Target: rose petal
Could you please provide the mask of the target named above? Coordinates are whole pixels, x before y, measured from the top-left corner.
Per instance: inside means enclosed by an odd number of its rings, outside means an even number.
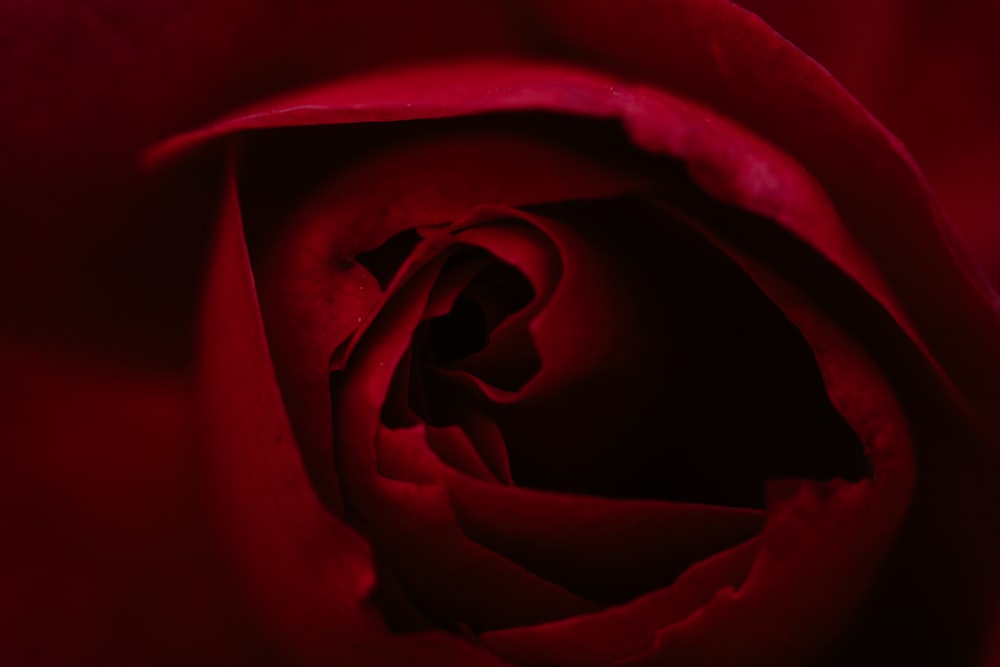
[[[770,0],[743,0],[739,3],[760,15],[779,32],[831,71],[873,114],[902,139],[928,177],[945,208],[965,238],[972,255],[983,261],[995,287],[1000,285],[1000,234],[995,221],[1000,218],[1000,201],[994,184],[1000,177],[1000,169],[993,157],[1000,148],[1000,129],[995,120],[1000,114],[1000,97],[990,83],[1000,75],[1000,50],[989,28],[1000,20],[1000,7],[993,2],[976,0],[946,4],[929,1],[892,0],[875,5],[862,1],[784,3]]]
[[[751,540],[698,563],[684,572],[673,585],[649,594],[627,605],[613,608],[599,614],[585,615],[539,626],[486,632],[479,636],[485,645],[507,660],[529,664],[556,664],[568,667],[588,667],[608,664],[625,656],[634,655],[648,647],[659,627],[681,620],[711,601],[716,596],[740,585],[747,575],[759,549],[759,540]]]
[[[479,455],[479,459],[490,469],[501,483],[512,484],[506,447],[502,434],[496,424],[479,413],[468,410],[463,416],[461,431],[467,439],[473,443]],[[453,433],[455,429],[429,429],[429,444],[435,451],[439,451],[440,445],[435,445],[436,441],[447,433]]]
[[[765,519],[762,511],[682,503],[601,498],[472,483],[452,478],[449,486],[458,521],[470,538],[545,577],[595,600],[619,603],[672,583],[679,573],[689,566],[756,535]]]
[[[351,507],[364,523],[376,547],[382,549],[414,603],[433,619],[446,627],[457,629],[460,622],[476,630],[532,624],[593,611],[600,606],[534,574],[513,561],[470,540],[460,529],[453,514],[446,490],[439,486],[395,481],[381,475],[369,478],[364,491],[354,487]],[[384,430],[380,441],[407,437],[409,433]],[[365,471],[351,469],[352,474],[365,475]]]

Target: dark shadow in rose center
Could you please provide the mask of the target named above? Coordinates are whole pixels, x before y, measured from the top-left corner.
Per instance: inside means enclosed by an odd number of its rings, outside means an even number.
[[[649,350],[647,373],[628,382],[616,377],[594,378],[595,387],[567,385],[559,401],[524,409],[498,409],[490,416],[503,430],[515,482],[528,487],[612,497],[649,498],[762,508],[766,480],[781,477],[861,479],[870,472],[863,445],[829,401],[811,349],[794,326],[729,260],[690,231],[663,219],[635,196],[602,201],[572,201],[532,207],[534,211],[588,232],[592,242],[619,255],[623,270],[635,272],[644,289],[679,288],[692,331],[688,343]],[[414,133],[427,133],[444,126],[453,134],[456,122],[425,121],[391,127],[373,126],[285,131],[255,138],[255,156],[242,176],[249,246],[260,254],[283,215],[293,203],[337,172],[323,146],[336,145],[344,161]],[[692,183],[682,164],[637,153],[615,124],[538,116],[494,116],[460,121],[460,126],[497,125],[563,138],[576,147],[585,135],[594,153],[614,162],[636,161],[673,190],[664,198],[685,208],[697,218],[744,235],[770,266],[789,260],[791,277],[811,270],[800,247],[761,233],[767,226],[714,201]],[[420,325],[421,353],[412,360],[414,369],[457,368],[489,347],[488,299],[464,293],[447,314]],[[355,256],[385,288],[419,239],[411,229]],[[419,371],[411,378],[422,382],[426,411],[420,416],[432,423],[453,422],[465,399],[429,372]],[[544,360],[519,360],[510,355],[516,375],[492,383],[515,391]],[[650,322],[660,322],[677,314],[646,300],[641,307]],[[857,308],[839,286],[833,286],[834,304],[849,319]],[[609,410],[608,395],[628,396],[614,401],[629,408]],[[694,368],[686,379],[674,376],[678,364]]]
[[[669,290],[677,299],[635,298],[653,331],[682,317],[688,325],[685,339],[668,338],[644,352],[649,364],[639,376],[605,387],[607,394],[626,395],[628,399],[611,401],[587,388],[567,387],[567,398],[587,429],[569,429],[548,423],[541,412],[523,418],[505,419],[512,473],[517,483],[531,487],[612,497],[649,498],[755,508],[764,508],[766,480],[778,478],[845,479],[856,481],[869,474],[870,468],[861,439],[831,403],[812,350],[800,332],[736,264],[686,225],[650,210],[640,198],[621,198],[599,202],[574,202],[540,207],[536,210],[574,225],[634,274],[637,290]],[[628,406],[628,411],[615,414],[601,409],[608,404]],[[545,406],[558,414],[569,414],[568,406]],[[566,443],[563,433],[590,433]]]
[[[503,432],[514,482],[525,487],[608,497],[645,498],[753,508],[764,508],[766,481],[773,478],[860,479],[870,472],[862,442],[829,400],[812,351],[800,332],[731,260],[680,221],[667,219],[638,196],[601,201],[571,202],[535,207],[534,211],[569,224],[610,257],[611,266],[630,273],[634,291],[621,295],[621,300],[637,310],[651,332],[684,330],[640,351],[645,364],[629,378],[611,373],[575,381],[544,401],[487,406],[473,401],[436,369],[461,368],[463,360],[490,347],[490,331],[530,299],[530,287],[515,269],[498,261],[481,273],[455,301],[449,313],[425,321],[414,335],[408,390],[397,392],[423,420],[436,425],[459,424],[466,410],[482,410]],[[517,349],[491,351],[511,365],[530,369],[516,383],[501,388],[514,390],[537,370],[538,359],[525,360]],[[621,344],[636,344],[625,330]]]
[[[426,323],[430,362],[442,365],[447,365],[484,349],[489,341],[486,316],[483,306],[473,299],[463,294],[458,296],[451,310],[448,314],[431,319]]]

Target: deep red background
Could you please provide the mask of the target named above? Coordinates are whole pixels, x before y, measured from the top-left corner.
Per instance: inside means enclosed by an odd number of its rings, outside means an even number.
[[[191,445],[187,392],[193,316],[208,234],[203,224],[145,210],[134,163],[141,148],[250,100],[325,77],[407,58],[517,51],[535,47],[531,3],[440,0],[412,3],[378,0],[350,5],[314,0],[5,0],[0,6],[0,219],[4,223],[0,254],[0,377],[7,460],[0,475],[5,542],[0,588],[15,605],[2,605],[3,650],[25,659],[115,662],[172,664],[193,649],[220,663],[255,653],[255,645],[225,589],[213,583],[220,564],[198,528],[198,497],[190,491],[199,453]],[[827,67],[908,146],[996,284],[1000,284],[1000,54],[1000,3],[988,0],[840,0],[748,0],[743,3]],[[137,659],[135,647],[160,647]]]

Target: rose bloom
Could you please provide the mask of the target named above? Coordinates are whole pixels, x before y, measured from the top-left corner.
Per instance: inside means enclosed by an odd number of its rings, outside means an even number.
[[[1000,662],[1000,490],[1000,300],[1000,226],[996,3],[839,3],[697,0],[357,3],[286,0],[128,3],[122,0],[5,2],[2,25],[4,276],[3,618],[0,659],[3,665],[695,666],[990,665]]]

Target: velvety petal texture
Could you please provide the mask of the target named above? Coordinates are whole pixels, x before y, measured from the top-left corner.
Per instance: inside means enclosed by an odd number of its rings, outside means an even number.
[[[307,440],[306,459],[332,512],[356,521],[382,559],[371,596],[388,618],[476,633],[487,648],[513,663],[581,664],[795,664],[818,657],[840,634],[866,590],[906,508],[912,476],[907,420],[885,378],[863,349],[782,279],[741,253],[748,226],[778,231],[803,253],[812,253],[898,328],[864,335],[896,337],[922,356],[929,350],[862,244],[848,236],[821,186],[787,154],[704,108],[654,89],[633,88],[581,70],[496,61],[420,69],[369,77],[278,102],[159,147],[149,159],[173,159],[190,144],[249,129],[440,119],[505,112],[574,114],[620,122],[619,141],[632,145],[631,169],[603,168],[581,155],[541,189],[531,178],[510,191],[496,188],[504,164],[566,163],[565,147],[537,127],[522,128],[519,142],[490,143],[503,117],[484,116],[437,148],[408,139],[328,173],[305,205],[283,214],[303,222],[279,229],[261,253],[261,292],[276,311],[266,316],[287,401],[318,426],[298,425]],[[621,439],[636,397],[670,401],[672,382],[683,384],[692,332],[680,301],[658,290],[644,297],[643,274],[614,260],[588,227],[529,212],[531,204],[637,195],[662,199],[653,209],[708,241],[776,304],[813,350],[829,400],[861,441],[871,472],[862,481],[768,481],[766,516],[762,511],[684,502],[573,495],[589,440]],[[435,344],[448,320],[460,338],[465,302],[477,303],[485,330],[470,348],[444,358]],[[447,156],[464,156],[468,174],[446,205],[438,204]],[[536,462],[529,468],[541,489],[522,488],[522,459],[539,451],[560,465],[555,473]],[[665,360],[651,365],[665,389],[652,392],[643,370],[658,347],[667,350]],[[438,173],[425,184],[404,180],[412,160]],[[393,192],[392,205],[356,195],[370,186]],[[623,247],[643,243],[629,224],[604,220],[624,233]],[[611,415],[595,423],[579,417],[588,404]],[[391,241],[404,249],[394,263],[379,262]],[[599,388],[629,383],[639,392],[600,393]],[[288,310],[297,297],[325,284],[318,296]],[[923,357],[927,374],[944,373],[932,358]],[[648,319],[657,308],[676,314],[670,320]],[[254,156],[254,143],[244,140],[239,155]],[[791,624],[799,641],[786,641]]]
[[[995,121],[1000,110],[1000,94],[990,83],[1000,74],[1000,47],[987,33],[1000,17],[1000,6],[990,0],[966,0],[945,5],[929,0],[917,2],[894,0],[873,5],[859,1],[840,2],[836,6],[822,2],[801,2],[794,5],[768,0],[745,0],[739,4],[757,13],[777,31],[829,69],[835,77],[902,140],[920,164],[942,204],[967,241],[966,248],[982,261],[994,285],[1000,285],[1000,199],[995,188],[998,165],[992,157],[1000,146],[1000,128]]]
[[[980,47],[995,12],[973,0],[945,10],[924,2],[867,5],[711,0],[322,1],[43,0],[0,7],[0,213],[10,224],[0,251],[4,436],[12,451],[2,479],[5,583],[0,663],[49,665],[121,664],[802,667],[878,664],[991,665],[1000,610],[1000,447],[1000,299],[988,280],[994,234],[992,48]],[[867,109],[905,139],[966,235],[956,233],[909,152]]]

